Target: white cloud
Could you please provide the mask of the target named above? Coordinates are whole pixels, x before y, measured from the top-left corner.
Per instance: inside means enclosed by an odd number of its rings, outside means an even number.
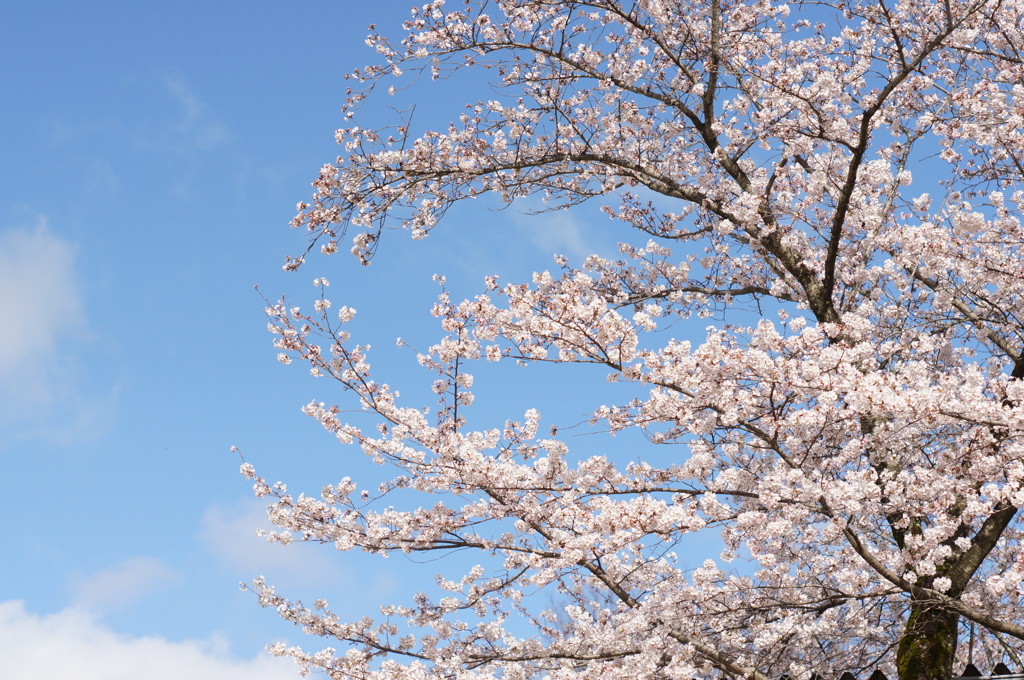
[[[116,633],[82,610],[68,609],[50,615],[38,615],[26,611],[22,601],[0,602],[0,676],[6,680],[57,680],[67,678],[78,680],[182,680],[285,680],[298,678],[297,667],[290,660],[274,658],[264,653],[250,659],[239,659],[227,653],[223,645],[215,640],[189,640],[178,642],[155,636],[133,637]]]
[[[98,614],[122,610],[131,606],[147,595],[179,580],[180,576],[157,559],[150,557],[133,557],[86,577],[80,577],[72,581],[73,601],[76,607]]]

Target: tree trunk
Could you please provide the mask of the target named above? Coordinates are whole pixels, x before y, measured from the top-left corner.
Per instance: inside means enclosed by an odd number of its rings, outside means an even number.
[[[948,680],[953,677],[953,666],[957,644],[958,615],[944,611],[931,603],[918,601],[913,603],[904,634],[898,646],[896,662],[899,680]]]

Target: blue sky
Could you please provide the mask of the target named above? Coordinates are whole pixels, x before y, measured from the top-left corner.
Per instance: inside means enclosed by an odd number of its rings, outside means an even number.
[[[442,231],[421,243],[395,233],[368,270],[343,255],[317,260],[295,275],[280,271],[284,254],[300,252],[304,238],[286,226],[322,163],[333,159],[347,71],[375,58],[363,42],[368,24],[397,28],[408,12],[407,0],[278,2],[9,2],[0,20],[0,298],[5,306],[0,337],[0,455],[6,509],[0,522],[8,556],[0,566],[0,676],[11,679],[146,677],[294,678],[294,666],[263,654],[263,644],[280,638],[316,647],[236,587],[261,573],[291,596],[344,600],[355,618],[409,592],[414,575],[429,585],[438,567],[396,559],[383,563],[310,545],[270,546],[254,535],[265,514],[238,473],[237,445],[264,476],[315,493],[323,484],[368,470],[356,452],[342,450],[299,410],[313,398],[331,402],[338,391],[276,361],[258,292],[311,306],[314,275],[330,278],[332,299],[360,310],[352,329],[360,341],[373,343],[386,378],[399,386],[416,365],[412,353],[393,347],[398,335],[424,348],[438,336],[428,310],[437,292],[430,275],[444,272],[455,295],[472,295],[486,273],[514,279],[549,265],[555,251],[574,257],[614,246],[613,227],[593,211],[535,217],[473,205],[451,212]],[[539,403],[531,393],[539,374],[526,371],[481,401],[481,412],[501,421]],[[543,386],[550,403],[580,388],[576,373]],[[438,120],[455,117],[460,102],[431,96]],[[487,92],[466,92],[466,102]]]

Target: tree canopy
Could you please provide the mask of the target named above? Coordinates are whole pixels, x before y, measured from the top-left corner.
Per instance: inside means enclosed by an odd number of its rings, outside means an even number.
[[[293,496],[243,465],[281,530],[272,540],[306,539],[375,553],[477,551],[482,565],[441,583],[450,595],[385,606],[379,619],[346,620],[320,600],[311,609],[256,581],[261,603],[346,650],[273,649],[338,678],[395,680],[779,678],[881,669],[904,680],[946,679],[967,656],[962,630],[975,627],[974,657],[1018,662],[1024,643],[1024,554],[1018,510],[1024,503],[1024,281],[1021,179],[1024,175],[1024,6],[1020,0],[755,2],[727,0],[469,0],[452,8],[437,0],[415,8],[401,38],[370,34],[379,62],[351,73],[339,159],[323,168],[292,226],[308,231],[308,250],[285,264],[296,270],[314,253],[348,249],[367,264],[394,228],[425,238],[455,203],[488,193],[505,203],[536,195],[553,211],[593,200],[636,231],[617,258],[592,257],[521,283],[482,282],[479,296],[460,301],[443,294],[434,309],[444,334],[420,359],[443,402],[435,412],[405,402],[372,375],[368,353],[344,329],[353,312],[320,299],[311,313],[281,302],[268,308],[282,360],[301,359],[339,383],[349,407],[311,403],[306,412],[393,473],[390,483],[367,490],[348,478],[315,496]],[[634,398],[614,406],[578,401],[604,429],[645,432],[652,449],[627,465],[539,431],[539,413],[511,414],[504,428],[474,430],[467,425],[475,361],[581,363],[633,387]],[[492,87],[442,130],[417,131],[406,119],[389,128],[360,127],[360,106],[419,75],[419,86],[466,69],[488,76]],[[753,565],[744,572],[713,558],[689,571],[672,552],[694,532],[721,533],[727,555],[747,554]],[[720,318],[700,343],[671,337],[673,322]],[[379,425],[363,429],[342,419],[351,404],[373,413]],[[557,587],[565,613],[545,612],[536,594]],[[390,498],[422,493],[419,509]]]

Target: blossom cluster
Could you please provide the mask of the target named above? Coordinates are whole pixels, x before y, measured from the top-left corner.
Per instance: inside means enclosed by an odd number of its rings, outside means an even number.
[[[1024,59],[1024,4],[1018,1],[781,4],[711,0],[469,1],[452,10],[437,0],[414,9],[403,40],[368,37],[383,64],[356,71],[345,113],[351,119],[375,87],[415,74],[441,79],[462,68],[485,68],[494,74],[495,98],[473,103],[444,131],[374,130],[352,125],[336,133],[345,155],[325,166],[294,221],[328,255],[352,229],[352,254],[368,264],[390,227],[424,238],[456,202],[489,193],[505,203],[538,193],[555,209],[614,195],[604,211],[639,234],[612,259],[596,256],[510,284],[489,276],[478,294],[457,301],[444,289],[434,307],[442,337],[419,357],[440,406],[410,405],[372,375],[369,352],[344,329],[355,313],[320,296],[310,314],[283,301],[267,308],[281,361],[302,361],[375,420],[369,428],[347,423],[342,407],[314,401],[303,409],[345,445],[359,446],[390,478],[371,490],[347,478],[313,496],[294,496],[244,467],[258,495],[270,498],[275,541],[310,540],[379,554],[477,552],[482,564],[439,586],[448,594],[382,609],[382,619],[346,623],[322,601],[310,609],[256,581],[260,601],[313,634],[335,639],[346,651],[273,648],[333,677],[374,680],[578,678],[806,677],[830,669],[921,669],[929,654],[950,669],[960,621],[979,625],[977,656],[1020,652],[1024,633],[1024,544],[1017,509],[1024,505],[1024,188]],[[620,403],[579,402],[609,432],[637,431],[673,453],[630,461],[574,450],[531,409],[498,427],[475,429],[472,392],[489,387],[469,374],[474,362],[584,364],[633,389]],[[720,557],[689,570],[677,554],[695,535],[709,533],[724,541]],[[721,319],[697,342],[677,330],[699,319]],[[535,604],[546,588],[559,592],[559,612]]]

